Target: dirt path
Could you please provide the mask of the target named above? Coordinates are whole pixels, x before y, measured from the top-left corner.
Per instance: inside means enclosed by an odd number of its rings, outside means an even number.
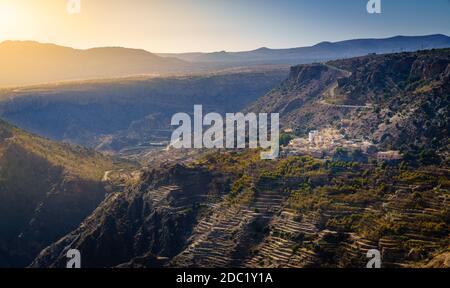
[[[341,105],[328,103],[324,98],[323,100],[319,101],[320,104],[332,107],[345,108],[356,108],[369,109],[373,109],[374,106],[370,105]]]

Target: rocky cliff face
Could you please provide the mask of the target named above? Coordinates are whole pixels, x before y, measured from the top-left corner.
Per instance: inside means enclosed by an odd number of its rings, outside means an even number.
[[[159,261],[151,255],[170,259],[176,255],[186,244],[197,218],[205,208],[204,205],[222,193],[222,179],[213,179],[211,173],[201,168],[189,168],[181,166],[175,166],[171,168],[145,172],[139,184],[128,188],[125,192],[112,194],[82,223],[80,227],[43,251],[33,263],[31,267],[64,267],[67,260],[66,253],[68,248],[81,250],[83,262],[83,267],[109,267],[116,266],[125,267],[138,265],[143,265],[142,260],[149,266],[151,262],[145,262],[151,258],[155,260],[152,265],[162,265],[163,261]]]
[[[345,109],[342,109],[321,103],[322,94],[338,80],[348,75],[346,71],[342,71],[333,67],[321,64],[314,64],[312,65],[303,65],[292,67],[289,77],[280,85],[248,107],[246,111],[257,112],[280,113],[281,123],[284,128],[291,128],[296,129],[299,133],[318,128],[316,127],[325,126],[344,117],[349,112]]]
[[[112,160],[83,148],[57,144],[22,131],[0,120],[0,254],[0,267],[27,266],[43,248],[78,226],[82,219],[91,213],[105,197],[106,192],[100,180],[104,170],[114,167]]]
[[[355,135],[364,133],[374,140],[384,146],[397,147],[412,144],[437,150],[445,149],[448,145],[449,123],[449,90],[450,49],[419,52],[372,56],[348,60],[337,61],[329,64],[351,71],[352,75],[340,84],[337,90],[340,95],[345,95],[345,101],[362,105],[369,103],[374,109],[365,109],[356,114],[349,116],[352,124],[351,132]]]
[[[247,108],[250,111],[256,111],[280,113],[286,119],[291,114],[306,104],[318,98],[321,92],[339,78],[344,77],[344,73],[338,70],[322,64],[305,65],[295,66],[291,68],[290,73],[287,79],[272,91],[258,100]]]

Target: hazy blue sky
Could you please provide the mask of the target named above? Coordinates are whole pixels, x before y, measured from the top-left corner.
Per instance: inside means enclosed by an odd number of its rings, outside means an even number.
[[[0,41],[8,39],[33,40],[56,43],[81,48],[100,46],[121,46],[141,48],[156,52],[211,51],[225,50],[229,51],[248,50],[260,47],[283,48],[310,45],[323,41],[334,41],[357,38],[385,37],[399,35],[450,34],[450,0],[382,0],[382,14],[368,14],[366,10],[367,0],[81,0],[82,5],[81,14],[69,15],[65,7],[68,0],[0,0]]]

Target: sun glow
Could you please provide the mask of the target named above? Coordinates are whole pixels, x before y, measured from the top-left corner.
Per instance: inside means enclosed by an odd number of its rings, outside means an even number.
[[[14,21],[14,20],[17,16],[17,8],[12,5],[4,1],[0,1],[0,27],[10,26]]]
[[[22,38],[18,36],[24,31],[30,31],[29,27],[33,27],[32,22],[34,18],[32,16],[29,12],[32,5],[24,6],[23,7],[23,3],[18,3],[12,0],[0,0],[0,42],[4,40],[15,39]]]

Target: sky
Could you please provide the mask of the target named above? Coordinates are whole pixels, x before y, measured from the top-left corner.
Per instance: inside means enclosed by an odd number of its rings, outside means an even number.
[[[69,13],[67,6],[68,2],[77,0],[0,0],[0,42],[6,40],[32,40],[47,43],[53,43],[83,49],[104,46],[118,46],[145,49],[149,51],[163,53],[229,51],[240,51],[251,50],[262,47],[277,48],[286,48],[308,46],[324,41],[337,41],[358,38],[379,38],[401,35],[450,34],[450,0],[381,0],[382,14],[369,14],[366,9],[367,0],[79,0],[81,4],[80,13]]]

